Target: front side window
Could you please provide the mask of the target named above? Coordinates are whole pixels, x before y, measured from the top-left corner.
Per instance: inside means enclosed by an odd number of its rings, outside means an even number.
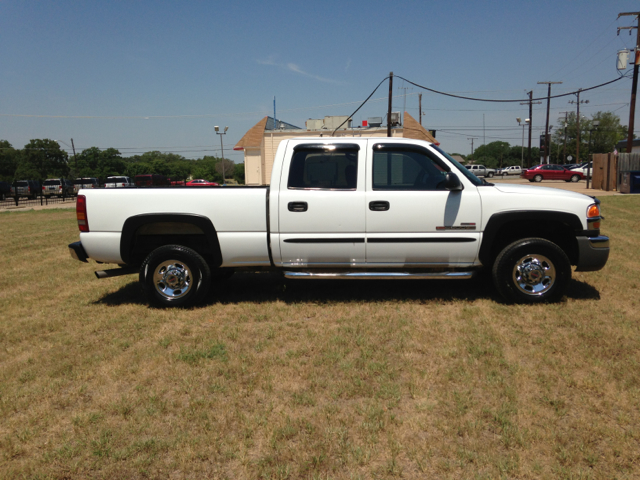
[[[446,170],[424,152],[400,149],[395,150],[391,147],[380,150],[374,148],[373,161],[373,190],[444,190]]]
[[[288,189],[330,189],[353,190],[357,189],[358,155],[358,146],[308,145],[303,145],[295,148],[290,167],[288,185]]]

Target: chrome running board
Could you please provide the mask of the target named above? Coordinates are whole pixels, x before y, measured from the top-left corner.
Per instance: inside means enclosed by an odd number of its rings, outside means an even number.
[[[470,279],[474,275],[475,271],[455,272],[421,272],[417,273],[399,272],[334,272],[284,271],[285,278],[296,279],[353,279],[364,280],[369,279],[373,280],[398,279]]]

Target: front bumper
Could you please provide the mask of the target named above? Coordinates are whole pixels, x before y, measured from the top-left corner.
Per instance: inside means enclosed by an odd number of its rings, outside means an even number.
[[[609,238],[605,236],[589,237],[578,236],[577,238],[579,254],[576,271],[596,271],[602,269],[606,263],[608,259],[610,249],[609,244]]]
[[[82,262],[88,263],[88,257],[85,250],[80,241],[68,244],[70,256],[71,257]]]

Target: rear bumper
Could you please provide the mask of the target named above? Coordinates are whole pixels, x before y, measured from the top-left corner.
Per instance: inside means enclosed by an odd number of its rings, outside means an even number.
[[[591,237],[584,237],[577,237],[579,254],[576,271],[594,271],[602,269],[606,263],[608,259],[610,249],[609,244],[609,238],[605,236]]]
[[[88,257],[80,241],[68,244],[70,256],[79,261],[83,262],[88,263]]]

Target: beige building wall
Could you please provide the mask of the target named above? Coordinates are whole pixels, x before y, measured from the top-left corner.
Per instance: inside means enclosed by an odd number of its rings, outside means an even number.
[[[253,148],[249,149],[245,149],[245,183],[248,185],[258,185],[262,184],[262,172],[261,149]]]

